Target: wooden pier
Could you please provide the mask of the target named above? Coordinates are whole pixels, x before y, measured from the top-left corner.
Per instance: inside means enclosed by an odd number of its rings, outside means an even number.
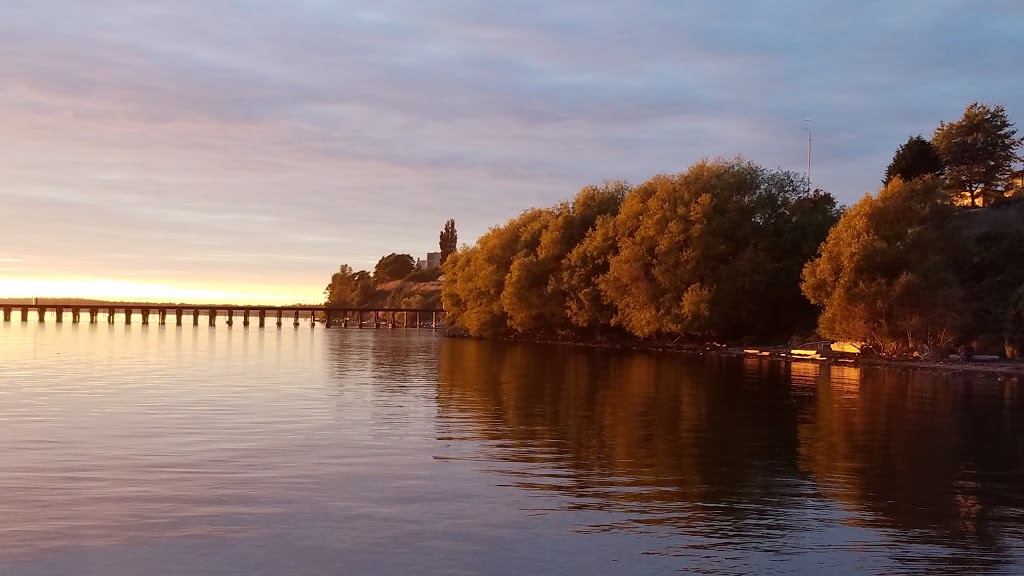
[[[327,328],[334,326],[360,328],[421,328],[438,329],[443,327],[444,310],[430,309],[383,308],[336,308],[321,306],[168,305],[162,304],[131,303],[91,305],[49,303],[41,304],[3,305],[3,322],[11,322],[16,311],[21,322],[27,322],[34,315],[38,323],[45,323],[47,311],[54,311],[56,323],[62,323],[69,316],[72,323],[80,323],[84,312],[90,324],[98,324],[102,318],[108,324],[114,324],[116,315],[121,313],[124,325],[131,325],[136,317],[141,325],[149,325],[154,312],[158,325],[167,325],[169,315],[176,326],[182,326],[187,315],[193,326],[199,326],[201,317],[205,315],[208,326],[216,326],[218,315],[223,314],[224,322],[230,328],[240,316],[242,327],[249,327],[254,321],[258,328],[265,328],[268,319],[280,328],[287,320],[295,327],[300,326],[300,318],[309,318],[311,329],[319,322]]]

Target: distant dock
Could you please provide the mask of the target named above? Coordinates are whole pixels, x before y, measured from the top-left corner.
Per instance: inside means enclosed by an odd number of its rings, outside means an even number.
[[[119,313],[125,325],[131,325],[136,317],[142,325],[149,325],[153,316],[159,325],[167,324],[169,315],[177,327],[185,324],[185,317],[190,317],[192,326],[199,326],[201,317],[205,317],[207,326],[216,326],[218,317],[223,318],[225,326],[233,326],[238,319],[243,327],[249,327],[254,321],[258,328],[265,328],[268,318],[280,329],[288,319],[297,328],[300,324],[300,318],[309,318],[311,328],[321,321],[327,329],[333,326],[363,328],[420,328],[437,329],[443,327],[444,310],[433,309],[385,308],[336,308],[324,306],[171,305],[161,304],[131,303],[92,305],[49,303],[42,304],[3,305],[3,322],[11,322],[16,312],[21,322],[28,322],[33,315],[38,323],[45,323],[47,311],[54,311],[55,323],[63,323],[67,317],[71,323],[80,323],[85,313],[89,324],[98,324],[102,318],[108,324],[114,324]]]

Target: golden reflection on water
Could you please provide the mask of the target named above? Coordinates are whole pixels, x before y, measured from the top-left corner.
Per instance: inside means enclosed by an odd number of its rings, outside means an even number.
[[[950,567],[1000,565],[1000,554],[1019,546],[1024,471],[1024,408],[1014,385],[931,374],[806,363],[783,364],[762,359],[687,358],[671,354],[640,354],[476,342],[445,342],[440,357],[438,402],[442,417],[473,421],[475,434],[493,443],[489,457],[515,464],[547,462],[532,473],[510,464],[495,471],[514,477],[514,485],[571,495],[576,506],[623,513],[615,529],[668,526],[690,535],[728,534],[740,540],[805,529],[806,519],[792,513],[815,501],[827,501],[845,526],[897,531],[907,543],[950,547],[961,556]]]

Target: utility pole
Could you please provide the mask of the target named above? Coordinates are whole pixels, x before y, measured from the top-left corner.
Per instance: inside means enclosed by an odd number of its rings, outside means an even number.
[[[811,190],[811,163],[812,141],[812,133],[811,118],[805,119],[807,134],[807,188],[809,193]]]

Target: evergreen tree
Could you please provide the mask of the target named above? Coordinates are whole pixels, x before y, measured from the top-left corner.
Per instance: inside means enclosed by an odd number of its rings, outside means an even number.
[[[907,182],[919,177],[930,175],[940,175],[944,169],[943,159],[938,150],[931,142],[918,135],[909,138],[907,142],[898,149],[891,162],[887,168],[883,184],[888,185],[896,176]]]
[[[446,262],[449,256],[456,251],[458,237],[454,219],[449,219],[446,222],[442,231],[440,232],[439,245],[441,256],[440,260],[442,265]]]

